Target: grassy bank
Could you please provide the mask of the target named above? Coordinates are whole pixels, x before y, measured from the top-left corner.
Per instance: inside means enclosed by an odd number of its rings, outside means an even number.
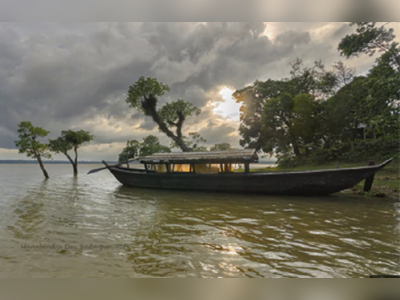
[[[342,193],[350,192],[354,194],[361,195],[368,197],[385,197],[400,200],[400,159],[397,158],[384,168],[376,173],[371,192],[367,193],[363,191],[364,183],[363,181],[349,191],[345,191]],[[251,172],[258,172],[262,171],[275,172],[282,172],[299,171],[312,170],[333,169],[337,168],[336,164],[328,164],[324,165],[306,165],[289,168],[276,167],[274,168],[250,169]],[[339,165],[339,168],[355,167],[360,166],[366,166],[368,162],[363,162],[359,163],[344,163]],[[376,161],[376,163],[381,163],[381,161]]]

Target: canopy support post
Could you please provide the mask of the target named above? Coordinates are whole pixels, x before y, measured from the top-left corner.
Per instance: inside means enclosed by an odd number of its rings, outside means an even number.
[[[249,162],[246,162],[245,165],[245,173],[249,173]]]

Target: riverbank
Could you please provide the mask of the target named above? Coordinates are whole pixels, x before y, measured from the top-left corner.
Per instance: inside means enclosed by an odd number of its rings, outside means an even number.
[[[355,186],[350,190],[342,192],[347,193],[349,192],[353,194],[369,197],[375,197],[390,198],[400,200],[400,159],[396,158],[391,163],[381,170],[376,173],[371,192],[363,192],[364,181]],[[336,164],[316,165],[304,165],[291,168],[284,168],[279,166],[267,168],[254,168],[249,171],[251,172],[258,172],[262,171],[275,172],[287,172],[296,171],[317,170],[341,168],[364,166],[367,164],[361,162],[359,163],[345,163],[338,166]],[[377,161],[376,163],[381,163],[381,161]]]

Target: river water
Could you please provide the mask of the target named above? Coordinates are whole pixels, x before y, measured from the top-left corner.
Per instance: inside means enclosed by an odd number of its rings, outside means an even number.
[[[38,165],[0,165],[0,277],[365,277],[371,274],[400,274],[400,203],[393,200],[370,199],[341,195],[314,198],[185,192],[127,188],[120,185],[108,171],[87,175],[87,170],[101,166],[93,165],[80,165],[80,176],[73,178],[71,165],[46,165],[51,178],[44,181]]]

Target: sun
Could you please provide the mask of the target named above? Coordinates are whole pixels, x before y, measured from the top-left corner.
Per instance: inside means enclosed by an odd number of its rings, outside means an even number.
[[[236,103],[235,99],[231,96],[234,92],[234,90],[228,87],[223,87],[219,92],[220,97],[224,100],[220,102],[216,102],[213,111],[216,114],[233,120],[234,121],[239,121],[240,111],[239,112],[240,106],[240,104]]]

